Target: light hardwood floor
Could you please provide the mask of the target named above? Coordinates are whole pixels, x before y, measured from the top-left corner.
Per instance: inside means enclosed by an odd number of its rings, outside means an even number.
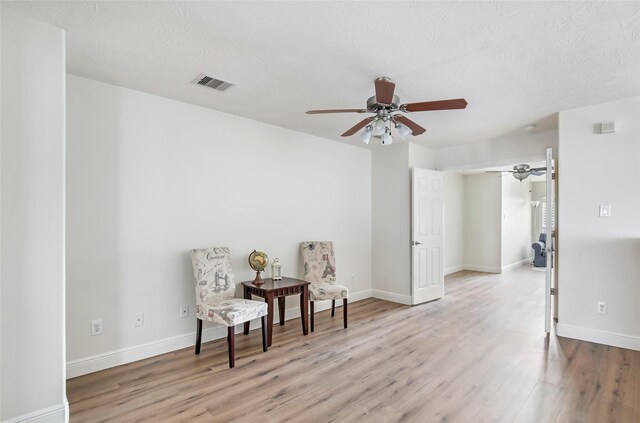
[[[349,328],[344,331],[340,312],[332,320],[327,310],[316,315],[316,332],[302,337],[299,319],[274,327],[273,346],[263,354],[259,330],[236,336],[236,368],[228,369],[226,340],[204,343],[199,357],[190,348],[69,380],[68,389],[72,422],[130,422],[141,421],[168,422],[453,422],[640,422],[640,352],[550,336],[547,340],[543,332],[543,296],[544,274],[525,267],[500,275],[461,271],[447,278],[444,299],[413,307],[372,299],[349,304]]]

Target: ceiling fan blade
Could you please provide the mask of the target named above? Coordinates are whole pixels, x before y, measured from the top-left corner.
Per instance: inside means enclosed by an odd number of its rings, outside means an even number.
[[[539,168],[535,168],[529,169],[532,171],[540,171],[544,172],[548,169],[545,167],[537,167]]]
[[[312,110],[306,111],[306,114],[318,114],[337,113],[365,113],[368,111],[365,109],[326,109],[324,110]]]
[[[530,172],[531,174],[536,176],[540,176],[545,174],[545,171],[535,170],[537,169],[532,169]]]
[[[416,136],[421,134],[425,132],[427,130],[413,121],[404,116],[400,115],[394,115],[393,117],[395,121],[396,121],[405,125],[411,129],[412,131],[412,135]]]
[[[384,104],[391,104],[393,101],[393,97],[395,89],[395,83],[391,82],[388,78],[377,78],[375,82],[376,102]]]
[[[346,137],[350,136],[354,134],[364,127],[370,122],[372,118],[366,118],[351,128],[341,135],[342,137]]]
[[[443,110],[458,109],[462,109],[466,108],[467,104],[466,100],[462,98],[456,99],[434,101],[414,103],[404,104],[400,106],[400,109],[407,112],[430,111]]]
[[[497,170],[493,171],[484,171],[484,173],[513,173],[513,171],[500,171]]]

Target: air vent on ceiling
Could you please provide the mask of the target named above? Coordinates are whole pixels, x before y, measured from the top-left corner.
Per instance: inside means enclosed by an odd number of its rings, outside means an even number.
[[[200,74],[196,79],[191,82],[194,84],[204,86],[215,89],[215,90],[223,92],[234,86],[234,84],[208,76],[204,74]]]

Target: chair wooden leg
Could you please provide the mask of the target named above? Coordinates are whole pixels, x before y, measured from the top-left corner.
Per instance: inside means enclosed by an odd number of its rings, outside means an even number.
[[[310,331],[313,332],[314,332],[314,301],[310,301]]]
[[[196,344],[195,347],[195,353],[196,355],[200,353],[201,346],[202,330],[202,320],[197,318]]]
[[[347,326],[347,314],[348,316],[347,308],[348,300],[349,299],[345,298],[343,300],[343,313],[344,327],[346,330]]]
[[[228,329],[228,336],[229,342],[228,346],[229,356],[229,368],[233,368],[235,364],[235,353],[234,349],[235,339],[235,335],[234,326],[229,326]]]
[[[335,299],[333,299],[332,302],[331,317],[334,317],[335,315]]]
[[[267,352],[268,348],[267,343],[267,325],[266,316],[262,316],[261,319],[261,323],[262,329],[261,327],[262,336],[263,352]]]

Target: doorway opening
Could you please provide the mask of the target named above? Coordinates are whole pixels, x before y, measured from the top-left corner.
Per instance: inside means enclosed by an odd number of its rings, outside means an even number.
[[[512,164],[507,166],[443,172],[444,194],[444,274],[461,279],[457,272],[476,272],[504,274],[517,269],[521,279],[524,271],[532,273],[527,278],[540,286],[540,294],[544,299],[545,330],[549,333],[549,321],[551,315],[552,297],[557,305],[557,296],[551,297],[555,265],[551,265],[556,244],[554,239],[556,216],[554,178],[546,169],[554,169],[549,150],[549,168],[546,161],[526,163],[531,170],[538,169],[524,176],[515,174],[523,163]],[[553,307],[553,315],[557,317],[557,307]]]

